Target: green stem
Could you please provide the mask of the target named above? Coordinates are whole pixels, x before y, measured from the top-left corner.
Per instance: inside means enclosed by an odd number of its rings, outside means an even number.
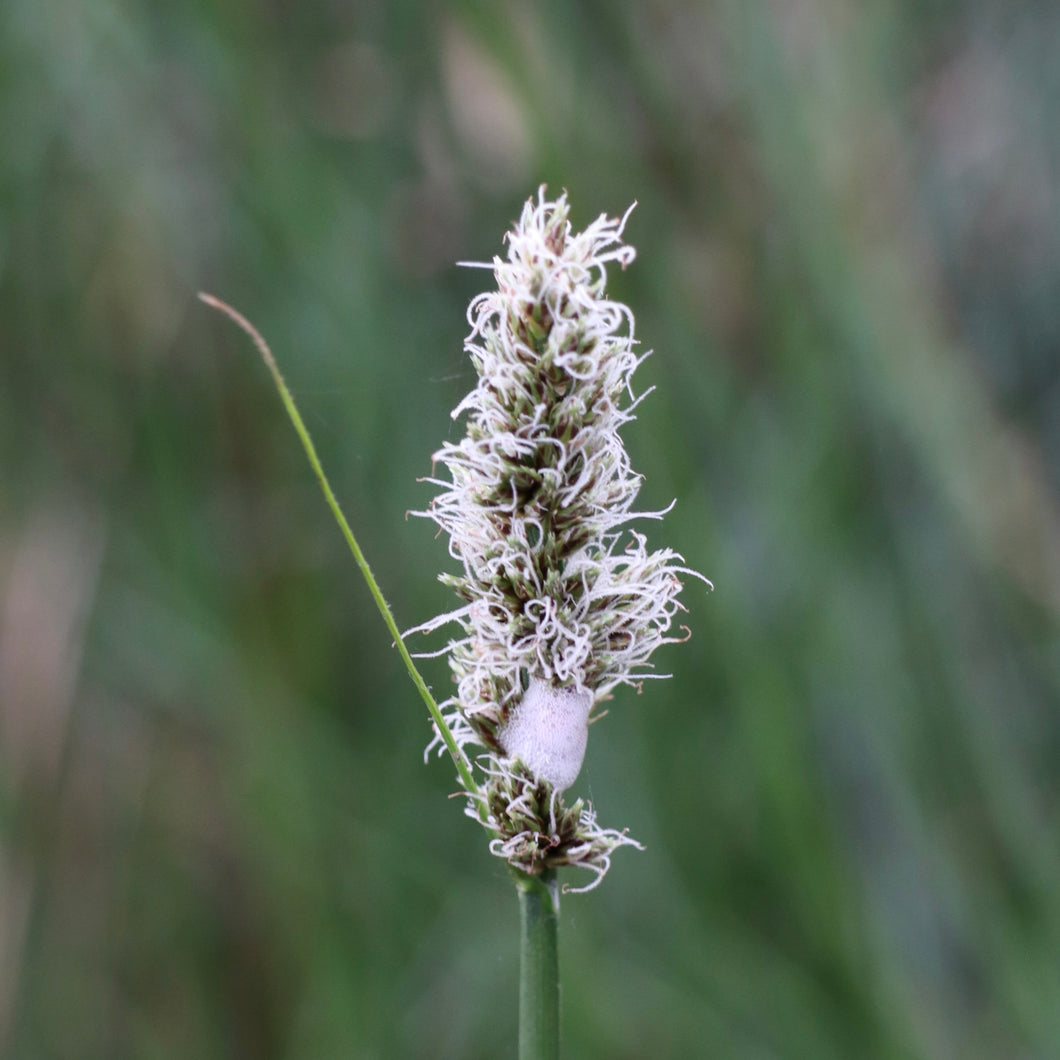
[[[559,985],[557,939],[558,897],[554,870],[535,877],[517,874],[520,916],[519,1060],[559,1060]]]
[[[399,629],[353,533],[340,507],[324,471],[311,438],[268,345],[257,330],[235,309],[211,295],[199,292],[199,300],[225,314],[251,338],[269,369],[284,405],[330,508],[341,530],[415,686],[423,699],[457,769],[463,787],[470,794],[478,796],[481,792],[472,775],[468,760],[457,743],[435,700],[417,669],[402,639]]]

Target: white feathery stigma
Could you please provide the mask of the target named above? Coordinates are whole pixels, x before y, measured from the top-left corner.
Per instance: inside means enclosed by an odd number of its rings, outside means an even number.
[[[648,660],[659,645],[686,638],[670,636],[683,574],[703,579],[669,549],[649,551],[645,535],[625,527],[634,519],[659,518],[666,513],[633,511],[642,478],[633,471],[619,433],[638,403],[630,381],[642,357],[635,352],[633,313],[605,295],[608,264],[629,265],[636,253],[621,240],[626,220],[601,216],[580,234],[572,232],[566,195],[549,201],[542,187],[507,237],[507,258],[492,261],[497,288],[473,298],[467,313],[471,331],[465,345],[478,374],[478,384],[452,412],[466,418],[466,435],[458,444],[447,443],[433,456],[450,477],[427,479],[441,489],[424,514],[449,534],[449,550],[463,572],[442,577],[464,601],[463,606],[408,632],[429,632],[454,622],[463,632],[445,647],[457,690],[443,706],[459,744],[483,747],[493,850],[527,872],[558,864],[580,864],[602,876],[615,846],[633,843],[623,833],[601,830],[589,807],[556,808],[561,792],[574,783],[583,759],[590,711],[613,687],[655,677]]]

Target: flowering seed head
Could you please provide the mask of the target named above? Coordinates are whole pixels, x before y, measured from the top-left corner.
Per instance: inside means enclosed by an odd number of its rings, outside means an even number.
[[[467,345],[479,382],[452,413],[468,417],[465,438],[445,444],[433,457],[448,470],[449,479],[428,479],[441,489],[425,513],[449,534],[449,552],[463,569],[443,577],[465,603],[415,630],[426,633],[453,621],[463,632],[446,647],[457,693],[444,704],[458,743],[485,748],[490,826],[497,835],[492,848],[526,871],[575,862],[603,875],[614,847],[633,841],[598,827],[591,809],[557,806],[558,795],[575,781],[584,755],[589,712],[613,687],[651,677],[649,658],[659,645],[678,639],[667,635],[679,610],[680,574],[692,574],[672,550],[648,551],[645,535],[624,528],[632,519],[663,515],[632,511],[642,478],[633,472],[619,432],[637,406],[630,380],[637,365],[632,312],[606,297],[606,268],[613,261],[625,268],[636,252],[621,241],[625,219],[599,218],[582,233],[572,233],[565,194],[550,202],[542,187],[507,237],[507,260],[493,259],[497,288],[471,300]]]

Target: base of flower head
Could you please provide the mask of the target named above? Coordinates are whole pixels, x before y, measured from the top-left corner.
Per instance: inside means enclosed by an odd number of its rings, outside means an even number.
[[[530,875],[539,875],[546,870],[566,866],[585,868],[594,874],[594,879],[584,887],[563,886],[564,892],[583,893],[597,886],[610,867],[611,854],[620,846],[644,847],[623,832],[599,827],[592,807],[580,799],[569,806],[564,805],[561,793],[546,781],[538,780],[521,764],[487,755],[486,768],[488,779],[484,793],[486,814],[482,815],[481,806],[469,804],[467,813],[495,833],[489,847],[492,853],[503,858],[513,867]]]

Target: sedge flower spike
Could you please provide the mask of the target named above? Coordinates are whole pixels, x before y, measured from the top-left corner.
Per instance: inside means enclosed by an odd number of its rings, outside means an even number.
[[[424,513],[449,535],[449,550],[462,572],[442,575],[464,605],[409,632],[429,632],[454,622],[463,632],[445,647],[457,691],[441,706],[460,747],[478,747],[487,781],[468,809],[494,834],[490,849],[527,873],[573,864],[592,870],[598,883],[618,845],[638,845],[623,832],[599,828],[592,808],[578,800],[568,807],[561,796],[576,780],[585,753],[591,710],[614,688],[655,676],[648,660],[658,646],[681,639],[669,634],[678,611],[682,573],[707,580],[682,565],[682,557],[668,549],[649,551],[645,536],[627,527],[633,519],[659,518],[665,513],[633,511],[642,478],[633,471],[618,430],[634,418],[633,372],[645,356],[635,353],[634,318],[629,308],[605,297],[608,264],[629,265],[636,253],[621,240],[626,219],[601,216],[582,233],[572,232],[566,195],[549,201],[542,187],[507,237],[508,257],[491,262],[498,288],[473,298],[467,313],[471,331],[466,343],[479,383],[452,413],[467,420],[465,439],[444,445],[433,457],[448,470],[449,479],[427,479],[441,490]]]

